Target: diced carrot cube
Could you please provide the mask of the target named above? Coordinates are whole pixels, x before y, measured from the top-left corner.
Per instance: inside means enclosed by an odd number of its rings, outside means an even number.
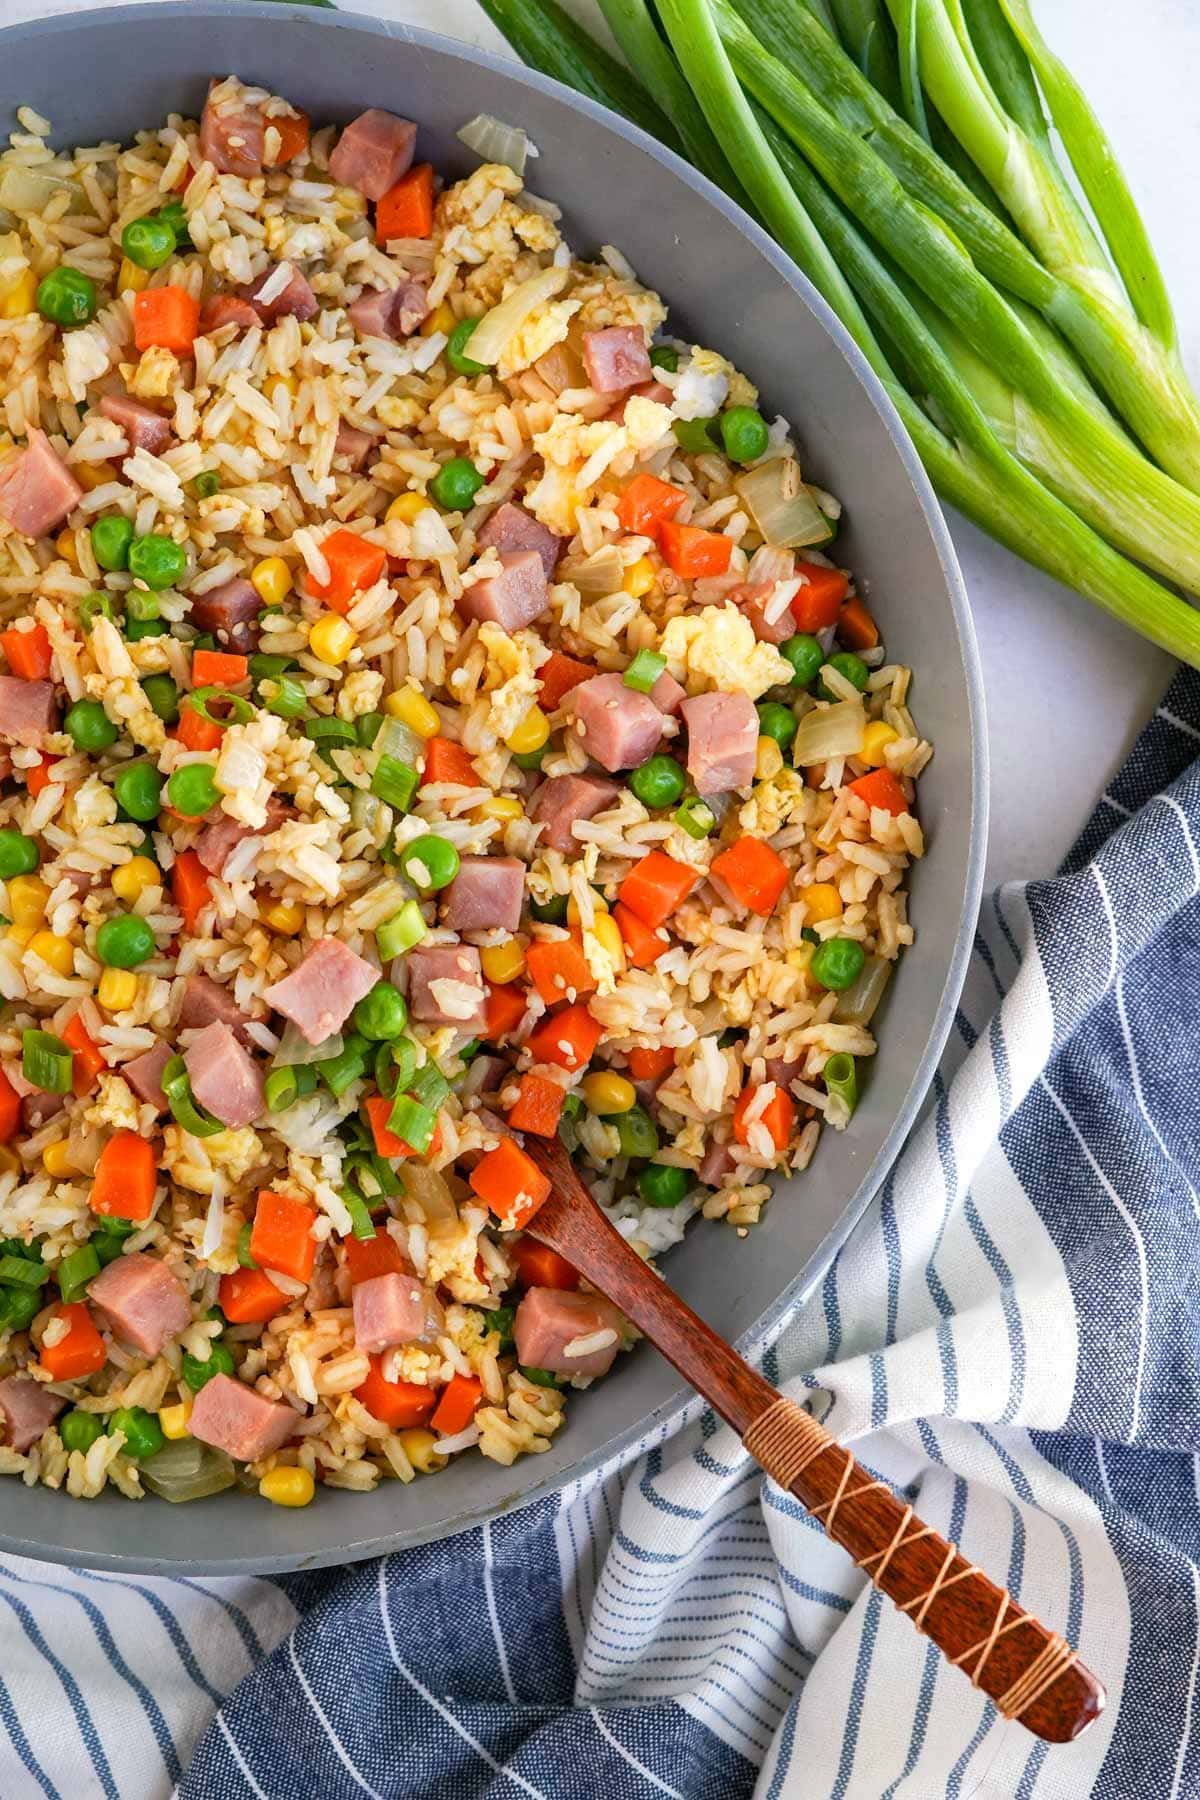
[[[551,940],[539,939],[530,942],[526,952],[527,970],[540,996],[547,1006],[554,1006],[564,1001],[577,999],[593,992],[597,985],[583,950],[581,933],[576,927],[569,937]]]
[[[316,1244],[310,1232],[317,1215],[314,1207],[289,1195],[272,1190],[263,1190],[259,1194],[250,1237],[250,1254],[260,1266],[272,1269],[297,1281],[307,1282],[311,1276],[316,1254]]]
[[[574,1073],[588,1064],[603,1033],[603,1027],[592,1018],[585,1005],[578,1004],[558,1009],[542,1018],[526,1040],[534,1062],[558,1065]]]
[[[294,1304],[263,1270],[241,1268],[221,1277],[218,1291],[221,1310],[232,1324],[263,1323]]]
[[[434,210],[434,174],[432,165],[425,163],[412,168],[376,202],[375,234],[377,243],[383,244],[396,239],[428,238],[432,230]]]
[[[370,1372],[357,1389],[353,1390],[355,1399],[377,1420],[395,1430],[422,1425],[428,1420],[438,1401],[438,1389],[404,1381],[388,1381],[383,1377],[380,1356],[373,1354],[369,1356]]]
[[[728,571],[734,542],[728,536],[665,519],[659,526],[659,540],[665,557],[675,574],[684,579],[696,579],[722,575]]]
[[[134,296],[133,313],[135,344],[139,352],[158,347],[168,349],[177,355],[190,356],[199,327],[199,302],[184,288],[170,285],[142,290]]]
[[[911,811],[911,805],[899,780],[889,769],[877,769],[849,783],[849,791],[855,793],[871,810],[876,808],[889,812],[894,816]]]
[[[573,688],[596,674],[595,665],[577,660],[554,650],[548,659],[538,668],[537,677],[540,684],[539,702],[545,712],[553,712],[558,708],[565,695]]]
[[[369,543],[357,534],[346,529],[338,529],[324,539],[319,546],[330,568],[329,582],[319,583],[310,573],[307,582],[310,592],[334,610],[343,615],[348,611],[355,594],[374,585],[385,571],[386,553],[382,546]]]
[[[450,1437],[464,1430],[470,1422],[482,1399],[482,1383],[476,1378],[456,1374],[442,1391],[442,1395],[430,1420],[430,1428],[440,1436]]]
[[[508,1123],[515,1129],[550,1138],[556,1135],[565,1097],[565,1091],[559,1083],[531,1073],[522,1075],[518,1097],[508,1115]]]
[[[502,1225],[510,1229],[522,1228],[548,1197],[551,1190],[550,1182],[528,1155],[513,1139],[504,1137],[494,1149],[486,1152],[469,1175],[469,1186],[490,1208]]]
[[[654,536],[663,522],[672,518],[687,498],[685,490],[671,485],[648,473],[636,475],[622,494],[616,509],[618,518],[624,530],[632,534]]]
[[[105,1365],[107,1353],[103,1340],[86,1305],[82,1301],[56,1306],[51,1316],[51,1322],[64,1321],[68,1326],[67,1334],[51,1345],[43,1343],[40,1355],[41,1364],[56,1381],[79,1380],[97,1372]]]
[[[848,578],[839,570],[799,560],[795,563],[795,573],[805,581],[789,605],[799,632],[815,633],[825,629],[837,622],[841,605],[849,590]]]
[[[421,786],[437,783],[449,783],[475,789],[484,785],[468,753],[460,743],[435,735],[425,744],[425,765],[421,777]]]
[[[626,876],[619,889],[619,900],[647,926],[654,929],[662,925],[690,893],[700,878],[697,871],[659,851],[651,851]]]

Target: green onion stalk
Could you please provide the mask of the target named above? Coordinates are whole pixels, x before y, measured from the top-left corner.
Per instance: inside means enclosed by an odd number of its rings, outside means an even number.
[[[984,276],[946,223],[907,193],[899,179],[867,143],[828,112],[809,89],[756,41],[746,24],[721,0],[713,7],[733,69],[746,88],[773,117],[844,204],[1032,412],[1038,474],[1052,467],[1053,485],[1097,531],[1168,579],[1200,591],[1200,498],[1149,462],[1097,400],[1081,398],[1079,383],[1062,381],[1060,354],[1047,354],[1045,335],[1034,332]],[[1022,454],[1023,434],[1014,431],[1014,449]]]

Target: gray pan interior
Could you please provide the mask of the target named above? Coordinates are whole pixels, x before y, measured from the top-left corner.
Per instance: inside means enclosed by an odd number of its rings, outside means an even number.
[[[4,132],[21,103],[47,115],[61,145],[127,138],[173,111],[198,116],[210,75],[233,72],[285,94],[319,122],[345,120],[374,104],[420,121],[419,155],[455,178],[477,161],[455,138],[457,127],[482,110],[523,124],[541,150],[530,184],[562,205],[570,241],[585,251],[611,241],[672,307],[672,326],[728,353],[762,389],[766,407],[792,419],[813,478],[840,496],[847,510],[838,550],[867,582],[892,654],[916,667],[914,707],[937,752],[921,783],[921,811],[931,850],[912,881],[917,944],[902,962],[879,1018],[884,1047],[850,1131],[825,1135],[810,1171],[777,1191],[762,1225],[740,1240],[729,1228],[700,1222],[668,1259],[669,1278],[714,1328],[732,1340],[752,1334],[815,1283],[893,1158],[919,1106],[953,1017],[978,903],[986,827],[986,764],[981,678],[967,604],[947,529],[915,455],[878,383],[820,298],[772,243],[714,188],[635,129],[548,80],[423,32],[348,14],[237,0],[194,0],[57,17],[0,32]],[[568,1424],[547,1454],[506,1469],[469,1455],[435,1478],[362,1496],[327,1489],[308,1510],[283,1511],[233,1492],[181,1508],[105,1495],[88,1505],[10,1480],[0,1483],[0,1549],[95,1566],[168,1572],[290,1569],[344,1561],[449,1533],[562,1484],[661,1420],[682,1398],[678,1377],[644,1344],[606,1381],[572,1400]]]

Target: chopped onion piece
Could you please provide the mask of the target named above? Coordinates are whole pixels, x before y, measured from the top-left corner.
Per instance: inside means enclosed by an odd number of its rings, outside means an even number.
[[[415,1200],[424,1213],[427,1222],[449,1221],[458,1217],[450,1188],[442,1174],[426,1165],[413,1162],[405,1165],[399,1173],[406,1197]]]
[[[733,484],[765,542],[772,547],[793,547],[811,545],[826,541],[831,537],[831,525],[801,478],[799,466],[793,457],[782,457],[756,465],[737,476]]]
[[[617,593],[621,588],[624,575],[624,564],[617,546],[603,546],[583,561],[573,565],[564,565],[558,573],[558,579],[571,582],[585,598],[601,598]]]
[[[816,707],[800,720],[793,746],[793,759],[798,767],[856,755],[861,751],[866,724],[865,712],[860,700],[849,700],[822,707]]]
[[[436,1454],[447,1456],[452,1455],[475,1445],[479,1440],[479,1432],[477,1426],[471,1425],[462,1431],[449,1437],[440,1438],[431,1446]]]
[[[505,164],[519,176],[523,177],[527,158],[538,156],[538,151],[521,128],[509,125],[487,113],[481,113],[472,119],[457,132],[458,139],[477,153],[484,162]]]
[[[880,1002],[894,968],[893,962],[868,955],[856,980],[839,994],[833,1016],[839,1022],[866,1026],[872,1018]]]
[[[15,212],[40,212],[59,194],[65,192],[70,196],[69,213],[80,213],[90,210],[90,205],[78,182],[61,176],[48,174],[36,169],[18,166],[8,168],[0,176],[0,206],[11,209]]]
[[[274,1059],[275,1066],[295,1066],[314,1063],[340,1055],[344,1047],[344,1039],[340,1033],[335,1033],[318,1045],[310,1045],[293,1021],[288,1021]]]
[[[556,296],[568,282],[568,272],[565,268],[551,267],[521,283],[483,317],[470,338],[470,358],[489,367],[498,363],[509,342],[520,330],[535,310]]]
[[[163,1499],[173,1503],[182,1503],[218,1493],[234,1485],[236,1477],[233,1462],[226,1453],[190,1437],[167,1443],[160,1452],[140,1463],[139,1472],[146,1487]]]
[[[224,1179],[219,1171],[213,1170],[213,1185],[200,1250],[201,1257],[206,1260],[212,1257],[221,1245],[224,1225]]]
[[[389,756],[411,768],[417,767],[424,754],[424,740],[400,719],[387,716],[384,720],[374,741],[373,748],[376,754],[376,760],[384,756]]]

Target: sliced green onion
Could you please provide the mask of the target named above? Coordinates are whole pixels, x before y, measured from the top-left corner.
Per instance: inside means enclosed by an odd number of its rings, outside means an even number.
[[[246,1221],[239,1230],[236,1253],[238,1262],[241,1267],[254,1270],[259,1267],[252,1253],[250,1248],[253,1225],[252,1221]]]
[[[193,690],[187,697],[187,704],[209,723],[223,729],[234,723],[244,725],[254,718],[254,707],[245,697],[232,694],[214,685],[207,685]],[[228,709],[223,716],[214,715],[209,709],[210,703],[216,701]]]
[[[38,1029],[27,1029],[22,1034],[22,1072],[25,1080],[41,1091],[58,1094],[70,1093],[73,1083],[73,1059],[70,1047],[53,1034]]]
[[[407,952],[426,936],[429,928],[416,901],[406,901],[394,915],[376,928],[376,943],[381,961],[387,962]]]
[[[195,1100],[184,1060],[180,1054],[170,1057],[163,1071],[161,1085],[173,1118],[187,1132],[195,1138],[213,1137],[227,1128]]]
[[[407,1091],[418,1103],[436,1112],[444,1105],[451,1092],[451,1085],[434,1063],[428,1061],[410,1082]]]
[[[392,1099],[397,1093],[409,1090],[417,1068],[417,1046],[407,1035],[397,1039],[380,1045],[375,1057],[374,1072],[377,1086],[385,1098]]]
[[[388,755],[383,755],[379,759],[370,784],[372,794],[401,813],[407,812],[419,782],[419,776],[415,769]]]
[[[69,1304],[76,1302],[81,1298],[89,1282],[99,1274],[101,1267],[100,1258],[92,1244],[88,1243],[63,1258],[58,1267],[57,1276],[60,1294],[63,1302]]]
[[[708,836],[716,826],[716,816],[712,808],[697,795],[690,795],[682,802],[673,815],[674,822],[690,837],[698,840]]]
[[[356,1033],[348,1033],[345,1038],[343,1049],[336,1056],[320,1061],[315,1066],[322,1080],[335,1097],[339,1097],[357,1080],[365,1074],[369,1049],[366,1040]]]
[[[387,1122],[387,1128],[418,1154],[423,1154],[430,1148],[437,1123],[437,1114],[405,1094],[400,1094],[395,1101]]]
[[[323,748],[341,747],[356,744],[355,727],[348,722],[337,718],[321,716],[308,719],[304,727],[306,736]]]
[[[376,1230],[365,1202],[361,1196],[348,1186],[340,1189],[340,1196],[350,1215],[352,1223],[352,1234],[358,1241],[367,1241],[376,1237]]]
[[[849,1114],[854,1113],[858,1098],[857,1069],[854,1057],[846,1052],[838,1052],[828,1057],[823,1070],[823,1079],[827,1092],[843,1101]]]
[[[368,749],[372,747],[382,727],[384,716],[381,712],[369,712],[359,717],[356,726],[356,738],[360,746]]]
[[[5,1255],[0,1258],[0,1284],[30,1289],[39,1288],[50,1279],[50,1270],[43,1264],[19,1256]]]
[[[278,677],[275,693],[265,701],[266,710],[279,717],[287,719],[300,717],[306,710],[308,703],[307,693],[301,681],[295,675],[283,674]]]
[[[273,1068],[266,1078],[264,1092],[268,1110],[274,1112],[285,1111],[299,1099],[305,1097],[315,1091],[317,1080],[316,1066],[309,1064],[295,1064]]]
[[[266,680],[278,681],[283,674],[297,666],[294,658],[280,654],[257,652],[250,655],[248,665],[250,678],[256,685]]]
[[[648,695],[666,668],[666,659],[657,653],[647,650],[640,650],[623,673],[623,685],[644,694]]]
[[[78,603],[78,610],[81,627],[85,633],[90,633],[97,617],[103,617],[111,622],[115,616],[112,600],[108,592],[94,591],[83,596]]]
[[[659,1136],[656,1126],[648,1113],[641,1106],[636,1106],[608,1122],[616,1124],[620,1143],[620,1152],[622,1156],[634,1158],[652,1157],[657,1153],[659,1146]]]

